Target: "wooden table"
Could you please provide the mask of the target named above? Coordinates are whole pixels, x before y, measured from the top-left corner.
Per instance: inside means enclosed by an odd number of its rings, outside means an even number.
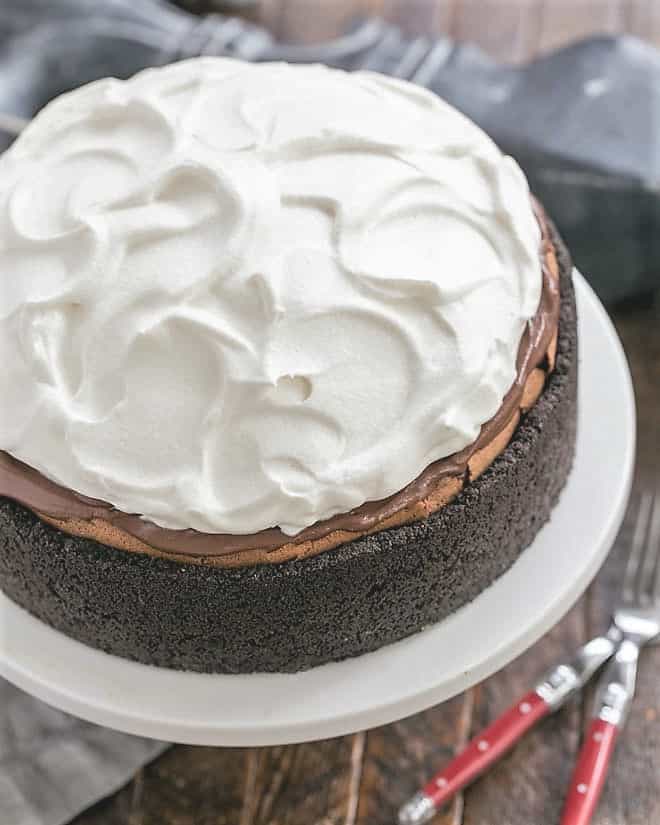
[[[151,765],[140,771],[126,788],[77,818],[74,825],[385,825],[395,822],[396,808],[467,739],[532,684],[545,667],[606,626],[608,611],[621,580],[621,546],[617,546],[589,591],[556,628],[528,652],[488,681],[436,708],[382,728],[337,739],[296,746],[256,749],[222,749],[175,746]],[[326,2],[322,0],[264,0],[253,15],[286,39],[313,40],[336,34],[355,12],[378,12],[411,30],[445,32],[455,37],[474,40],[496,56],[517,61],[593,31],[629,31],[660,43],[660,4],[655,0],[426,0],[374,0]],[[439,825],[551,825],[556,822],[590,705],[590,694],[575,699],[529,735],[502,763],[459,797],[434,821]],[[635,703],[625,731],[622,735],[595,825],[655,825],[660,822],[660,647],[644,652]],[[639,410],[638,485],[660,480],[660,292],[612,312],[631,364]]]

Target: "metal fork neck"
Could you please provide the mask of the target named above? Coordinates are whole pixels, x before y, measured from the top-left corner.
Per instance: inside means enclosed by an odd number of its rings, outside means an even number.
[[[594,709],[593,716],[620,727],[624,724],[628,714],[634,693],[637,666],[641,643],[639,639],[627,637],[620,644],[606,672],[606,677],[600,684],[594,700]]]
[[[535,688],[536,693],[554,710],[558,709],[570,696],[586,684],[593,675],[614,652],[622,636],[616,627],[611,627],[607,635],[594,638],[578,650],[574,658],[569,662],[560,664],[547,673],[543,680]]]

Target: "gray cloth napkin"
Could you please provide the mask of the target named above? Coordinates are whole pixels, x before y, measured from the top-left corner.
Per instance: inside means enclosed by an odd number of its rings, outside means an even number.
[[[156,757],[168,746],[164,743],[130,736],[88,723],[56,710],[0,679],[0,824],[5,825],[64,825],[85,808],[122,787],[139,767]]]

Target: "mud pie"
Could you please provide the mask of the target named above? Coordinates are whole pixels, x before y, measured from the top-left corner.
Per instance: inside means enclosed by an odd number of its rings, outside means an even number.
[[[57,629],[105,651],[156,665],[213,672],[292,671],[366,652],[407,636],[466,604],[510,566],[549,517],[570,469],[575,442],[577,354],[575,307],[569,256],[541,207],[533,202],[522,172],[475,125],[433,95],[409,84],[369,73],[203,58],[141,73],[128,81],[102,80],[60,97],[41,112],[0,161],[0,353],[0,587],[11,599]]]

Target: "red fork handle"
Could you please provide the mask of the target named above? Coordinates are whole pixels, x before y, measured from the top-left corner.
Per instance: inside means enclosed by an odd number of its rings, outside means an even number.
[[[561,820],[561,825],[588,825],[597,806],[607,773],[619,730],[617,725],[595,718],[590,725],[573,773]]]
[[[431,800],[435,809],[439,807],[472,781],[505,753],[538,721],[550,713],[550,705],[534,691],[530,691],[467,744],[464,750],[459,754],[440,772],[433,777],[421,792]]]

